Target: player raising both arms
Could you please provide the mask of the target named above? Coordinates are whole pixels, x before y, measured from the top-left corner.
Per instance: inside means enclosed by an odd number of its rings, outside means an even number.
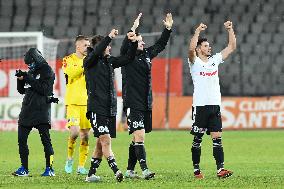
[[[111,46],[110,45],[111,40],[117,36],[118,32],[117,30],[113,29],[108,36],[105,37],[98,35],[92,38],[91,43],[92,48],[88,48],[88,53],[84,61],[84,68],[86,75],[86,79],[88,96],[87,109],[88,107],[87,116],[90,121],[94,132],[94,136],[97,138],[96,143],[96,147],[91,160],[91,165],[86,181],[89,182],[95,182],[101,179],[96,174],[97,169],[101,163],[103,155],[107,160],[108,164],[114,173],[117,181],[120,182],[123,180],[123,174],[118,168],[111,146],[112,138],[116,138],[116,124],[117,102],[116,91],[114,85],[114,69],[126,64],[134,59],[137,46],[136,37],[134,32],[129,32],[128,37],[132,42],[131,47],[126,55],[117,57],[114,57],[110,55]]]
[[[152,131],[152,83],[151,72],[152,64],[151,60],[164,50],[170,37],[172,30],[173,21],[171,13],[168,13],[163,21],[164,29],[159,39],[151,46],[147,48],[143,48],[145,44],[141,35],[140,35],[135,31],[139,25],[139,20],[142,14],[140,12],[131,29],[137,35],[138,45],[135,59],[123,67],[122,72],[123,83],[123,102],[124,110],[126,111],[129,134],[132,135],[132,140],[129,146],[129,153],[127,170],[125,176],[129,178],[134,178],[138,176],[134,170],[137,161],[139,162],[142,172],[143,178],[148,180],[154,177],[155,173],[149,170],[146,159],[146,152],[144,144],[145,138],[145,133],[148,133]],[[130,42],[126,37],[123,42],[123,46],[121,48],[121,55],[125,54],[130,46]]]
[[[218,67],[236,48],[236,39],[233,28],[232,22],[228,21],[224,23],[225,28],[228,32],[229,36],[229,41],[228,46],[219,53],[211,56],[211,48],[206,38],[199,38],[200,32],[206,30],[207,26],[201,23],[197,28],[194,35],[191,39],[189,45],[189,65],[194,86],[193,101],[193,113],[192,117],[193,121],[191,132],[194,136],[191,150],[192,152],[192,158],[194,170],[194,176],[197,178],[204,178],[199,166],[201,153],[201,146],[202,138],[205,132],[209,135],[210,133],[213,144],[213,155],[216,161],[217,171],[217,175],[219,178],[223,178],[231,176],[233,172],[229,170],[224,169],[224,155],[221,136],[222,134],[222,124],[220,108],[221,102],[221,97],[218,73]]]

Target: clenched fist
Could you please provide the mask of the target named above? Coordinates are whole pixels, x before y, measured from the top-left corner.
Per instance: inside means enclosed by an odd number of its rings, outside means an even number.
[[[112,39],[116,37],[118,34],[118,30],[114,29],[113,28],[109,34],[109,37]]]
[[[203,31],[207,29],[207,26],[205,24],[201,23],[200,24],[197,28],[196,31],[199,32]]]
[[[233,25],[231,21],[226,21],[224,24],[225,29],[228,30],[232,29]]]

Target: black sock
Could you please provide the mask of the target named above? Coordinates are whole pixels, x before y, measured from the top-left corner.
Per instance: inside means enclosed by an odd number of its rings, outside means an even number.
[[[109,165],[112,170],[113,170],[114,174],[119,170],[116,163],[114,156],[109,156],[107,159]]]
[[[201,147],[202,137],[195,136],[193,140],[191,151],[192,153],[192,159],[194,170],[200,169],[199,165],[200,161],[201,153]]]
[[[51,167],[50,162],[50,156],[48,155],[45,156],[46,162],[46,167]]]
[[[135,147],[134,144],[135,144],[132,140],[132,142],[129,146],[129,152],[128,163],[127,170],[134,170],[135,166],[137,162],[137,159],[135,151]]]
[[[99,167],[102,160],[103,159],[98,158],[94,158],[92,157],[91,161],[91,165],[89,170],[88,177],[90,177],[93,173],[95,176],[98,167]]]
[[[214,138],[212,139],[213,143],[213,155],[216,161],[217,170],[224,168],[224,155],[222,143],[222,138],[220,137],[216,138]]]
[[[28,169],[28,156],[24,155],[20,155],[21,160],[21,164],[27,171]]]
[[[146,153],[145,149],[144,144],[143,142],[136,142],[134,146],[135,147],[135,151],[137,159],[139,162],[140,166],[142,170],[143,171],[147,169],[148,169],[146,161]]]

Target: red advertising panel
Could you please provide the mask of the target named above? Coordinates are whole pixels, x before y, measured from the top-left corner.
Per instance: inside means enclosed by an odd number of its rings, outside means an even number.
[[[223,128],[228,129],[261,129],[280,128],[284,128],[284,96],[269,97],[271,98],[263,97],[223,97],[222,102],[221,111],[223,124]],[[190,128],[192,125],[192,97],[170,97],[169,116],[169,128],[175,129],[179,129]],[[153,112],[153,127],[159,129],[164,128],[165,124],[165,97],[155,97],[154,101]]]
[[[156,95],[164,95],[166,94],[167,82],[167,68],[170,72],[169,77],[170,82],[169,85],[170,89],[169,91],[171,96],[181,96],[182,94],[182,59],[178,58],[167,59],[161,58],[156,58],[153,60],[152,69],[152,81],[153,93]]]

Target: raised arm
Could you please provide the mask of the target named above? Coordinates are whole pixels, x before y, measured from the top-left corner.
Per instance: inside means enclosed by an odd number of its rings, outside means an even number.
[[[129,40],[127,35],[126,35],[122,43],[122,45],[120,49],[120,55],[125,55],[127,52],[131,41]],[[142,14],[141,12],[135,20],[132,27],[131,26],[131,30],[128,32],[133,32],[135,33],[137,28],[138,28],[140,21],[140,19],[142,15]]]
[[[194,34],[192,38],[190,40],[188,50],[188,57],[190,62],[193,63],[195,59],[196,55],[196,51],[195,50],[197,46],[198,39],[201,31],[203,31],[208,27],[205,24],[201,23],[196,29]]]
[[[135,33],[137,28],[138,28],[138,27],[140,23],[140,19],[142,15],[142,13],[139,13],[138,17],[136,18],[134,22],[132,28],[131,26],[131,31]]]
[[[224,23],[224,26],[225,28],[228,32],[229,37],[229,41],[227,47],[221,51],[223,61],[224,60],[236,49],[236,39],[233,28],[232,22],[228,21]]]
[[[129,47],[129,43],[130,43],[128,39],[127,35],[126,35],[122,43],[122,45],[120,49],[120,55],[124,55],[127,54],[128,49]]]
[[[83,65],[84,69],[86,69],[90,67],[91,67],[91,65],[95,64],[96,61],[95,61],[98,57],[97,58],[94,54],[94,49],[90,47],[87,47],[87,55],[83,60]]]
[[[99,57],[103,55],[105,50],[110,43],[113,38],[118,34],[118,30],[114,29],[113,28],[108,36],[107,36],[96,45],[97,46],[93,49],[89,47],[88,48],[88,53],[84,60],[84,62],[83,64],[85,69],[91,67],[93,65],[98,62]]]
[[[135,57],[138,44],[136,37],[137,37],[134,32],[128,32],[127,35],[129,42],[130,40],[130,45],[126,54],[118,57],[111,57],[110,60],[113,66],[113,68],[117,68],[125,65],[133,61]]]
[[[158,40],[154,45],[149,47],[148,50],[151,59],[152,59],[157,56],[160,52],[164,50],[170,37],[170,35],[172,31],[171,29],[173,24],[172,14],[170,13],[168,13],[165,20],[163,20],[163,25],[164,23],[165,28],[162,33],[160,38]]]
[[[106,48],[110,43],[113,38],[118,34],[118,31],[116,29],[112,29],[108,36],[107,36],[100,42],[98,44],[94,49],[94,56],[98,56],[103,55],[104,52]]]

